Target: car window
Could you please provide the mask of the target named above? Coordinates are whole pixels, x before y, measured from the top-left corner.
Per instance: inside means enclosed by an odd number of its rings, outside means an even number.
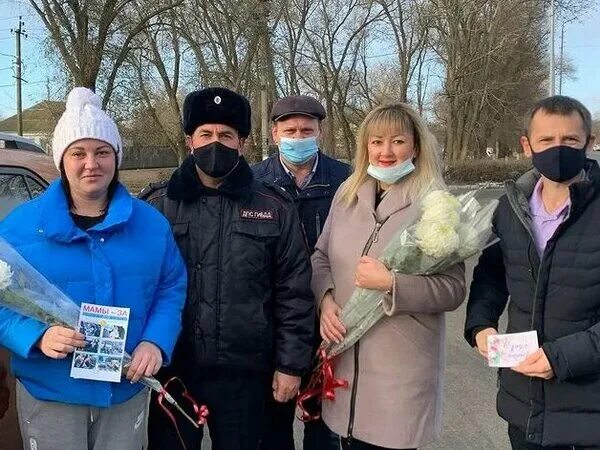
[[[38,153],[44,153],[43,149],[42,149],[36,145],[31,144],[26,142],[16,141],[15,142],[15,148],[20,150],[24,150],[31,151]]]
[[[41,194],[45,189],[43,185],[33,178],[29,176],[24,177],[26,178],[27,185],[32,198],[34,198]]]
[[[31,198],[24,176],[19,174],[0,174],[0,219],[2,219],[17,206]]]

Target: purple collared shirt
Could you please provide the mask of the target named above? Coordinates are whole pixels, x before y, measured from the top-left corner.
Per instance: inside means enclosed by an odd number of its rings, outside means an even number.
[[[561,223],[567,218],[571,204],[570,198],[567,198],[564,204],[557,208],[555,212],[549,214],[546,210],[542,200],[542,178],[537,183],[530,199],[529,203],[533,224],[533,234],[535,239],[535,243],[539,254],[543,254],[547,243],[554,234]]]

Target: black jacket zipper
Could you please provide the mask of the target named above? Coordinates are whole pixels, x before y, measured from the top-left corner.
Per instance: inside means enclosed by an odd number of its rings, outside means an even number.
[[[355,415],[356,401],[359,373],[359,363],[360,341],[357,341],[354,347],[354,367],[353,382],[350,403],[350,411],[347,436],[348,443],[352,442],[353,436],[354,421]],[[366,243],[361,256],[366,256],[373,244],[377,242],[380,229],[387,220],[387,218],[381,221],[377,221],[377,218],[375,217],[376,222],[375,227]]]
[[[220,287],[221,279],[219,270],[217,270],[216,279],[216,323],[215,352],[216,350],[215,358],[218,364],[219,345],[220,337],[220,331],[219,327],[220,321],[221,301],[220,294]],[[218,243],[217,264],[217,268],[221,267],[222,236],[223,220],[224,201],[223,196],[219,196],[219,215],[220,213],[219,222]]]
[[[533,231],[530,224],[524,215],[520,205],[518,203],[518,199],[514,197],[519,195],[516,187],[511,186],[507,186],[507,196],[509,203],[515,214],[530,236],[530,244],[536,245]],[[532,309],[532,315],[530,325],[531,330],[534,330],[535,317],[536,313],[538,289],[539,285],[539,281],[541,273],[543,260],[543,255],[541,255],[535,279],[534,293]],[[529,412],[526,427],[526,437],[529,433],[530,425],[533,414],[534,405],[533,404],[533,380],[531,377],[528,384],[529,392]],[[534,268],[530,259],[531,270],[530,268],[530,273],[533,279],[533,272]],[[530,248],[528,248],[528,255],[530,251]]]

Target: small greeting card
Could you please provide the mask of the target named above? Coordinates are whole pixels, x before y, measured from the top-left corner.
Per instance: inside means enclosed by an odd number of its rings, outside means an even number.
[[[86,343],[85,347],[74,352],[71,371],[71,377],[102,381],[120,382],[123,356],[125,351],[125,345],[129,320],[129,308],[124,308],[82,303],[79,321],[79,332],[85,335]]]
[[[489,367],[500,367],[507,368],[514,367],[524,360],[527,356],[534,352],[539,348],[537,335],[537,331],[530,331],[519,333],[491,335],[487,337],[488,351],[488,361]]]

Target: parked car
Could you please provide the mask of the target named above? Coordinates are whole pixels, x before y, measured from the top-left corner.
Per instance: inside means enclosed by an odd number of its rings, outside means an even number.
[[[0,132],[0,149],[15,150],[24,150],[39,153],[45,154],[44,150],[34,141],[30,139],[17,135],[9,133]]]
[[[0,149],[0,219],[4,218],[10,211],[20,204],[35,197],[44,191],[52,180],[59,176],[51,157],[27,150],[19,151]],[[9,400],[9,407],[4,417],[0,419],[0,434],[2,441],[0,447],[4,450],[18,450],[23,449],[19,428],[15,404],[15,379],[9,374],[6,380],[10,393]],[[10,355],[7,350],[0,346],[0,368],[3,366],[9,368]]]
[[[35,197],[45,190],[49,182],[59,176],[51,157],[44,155],[29,151],[0,150],[0,219],[4,218],[14,207],[23,202]]]

